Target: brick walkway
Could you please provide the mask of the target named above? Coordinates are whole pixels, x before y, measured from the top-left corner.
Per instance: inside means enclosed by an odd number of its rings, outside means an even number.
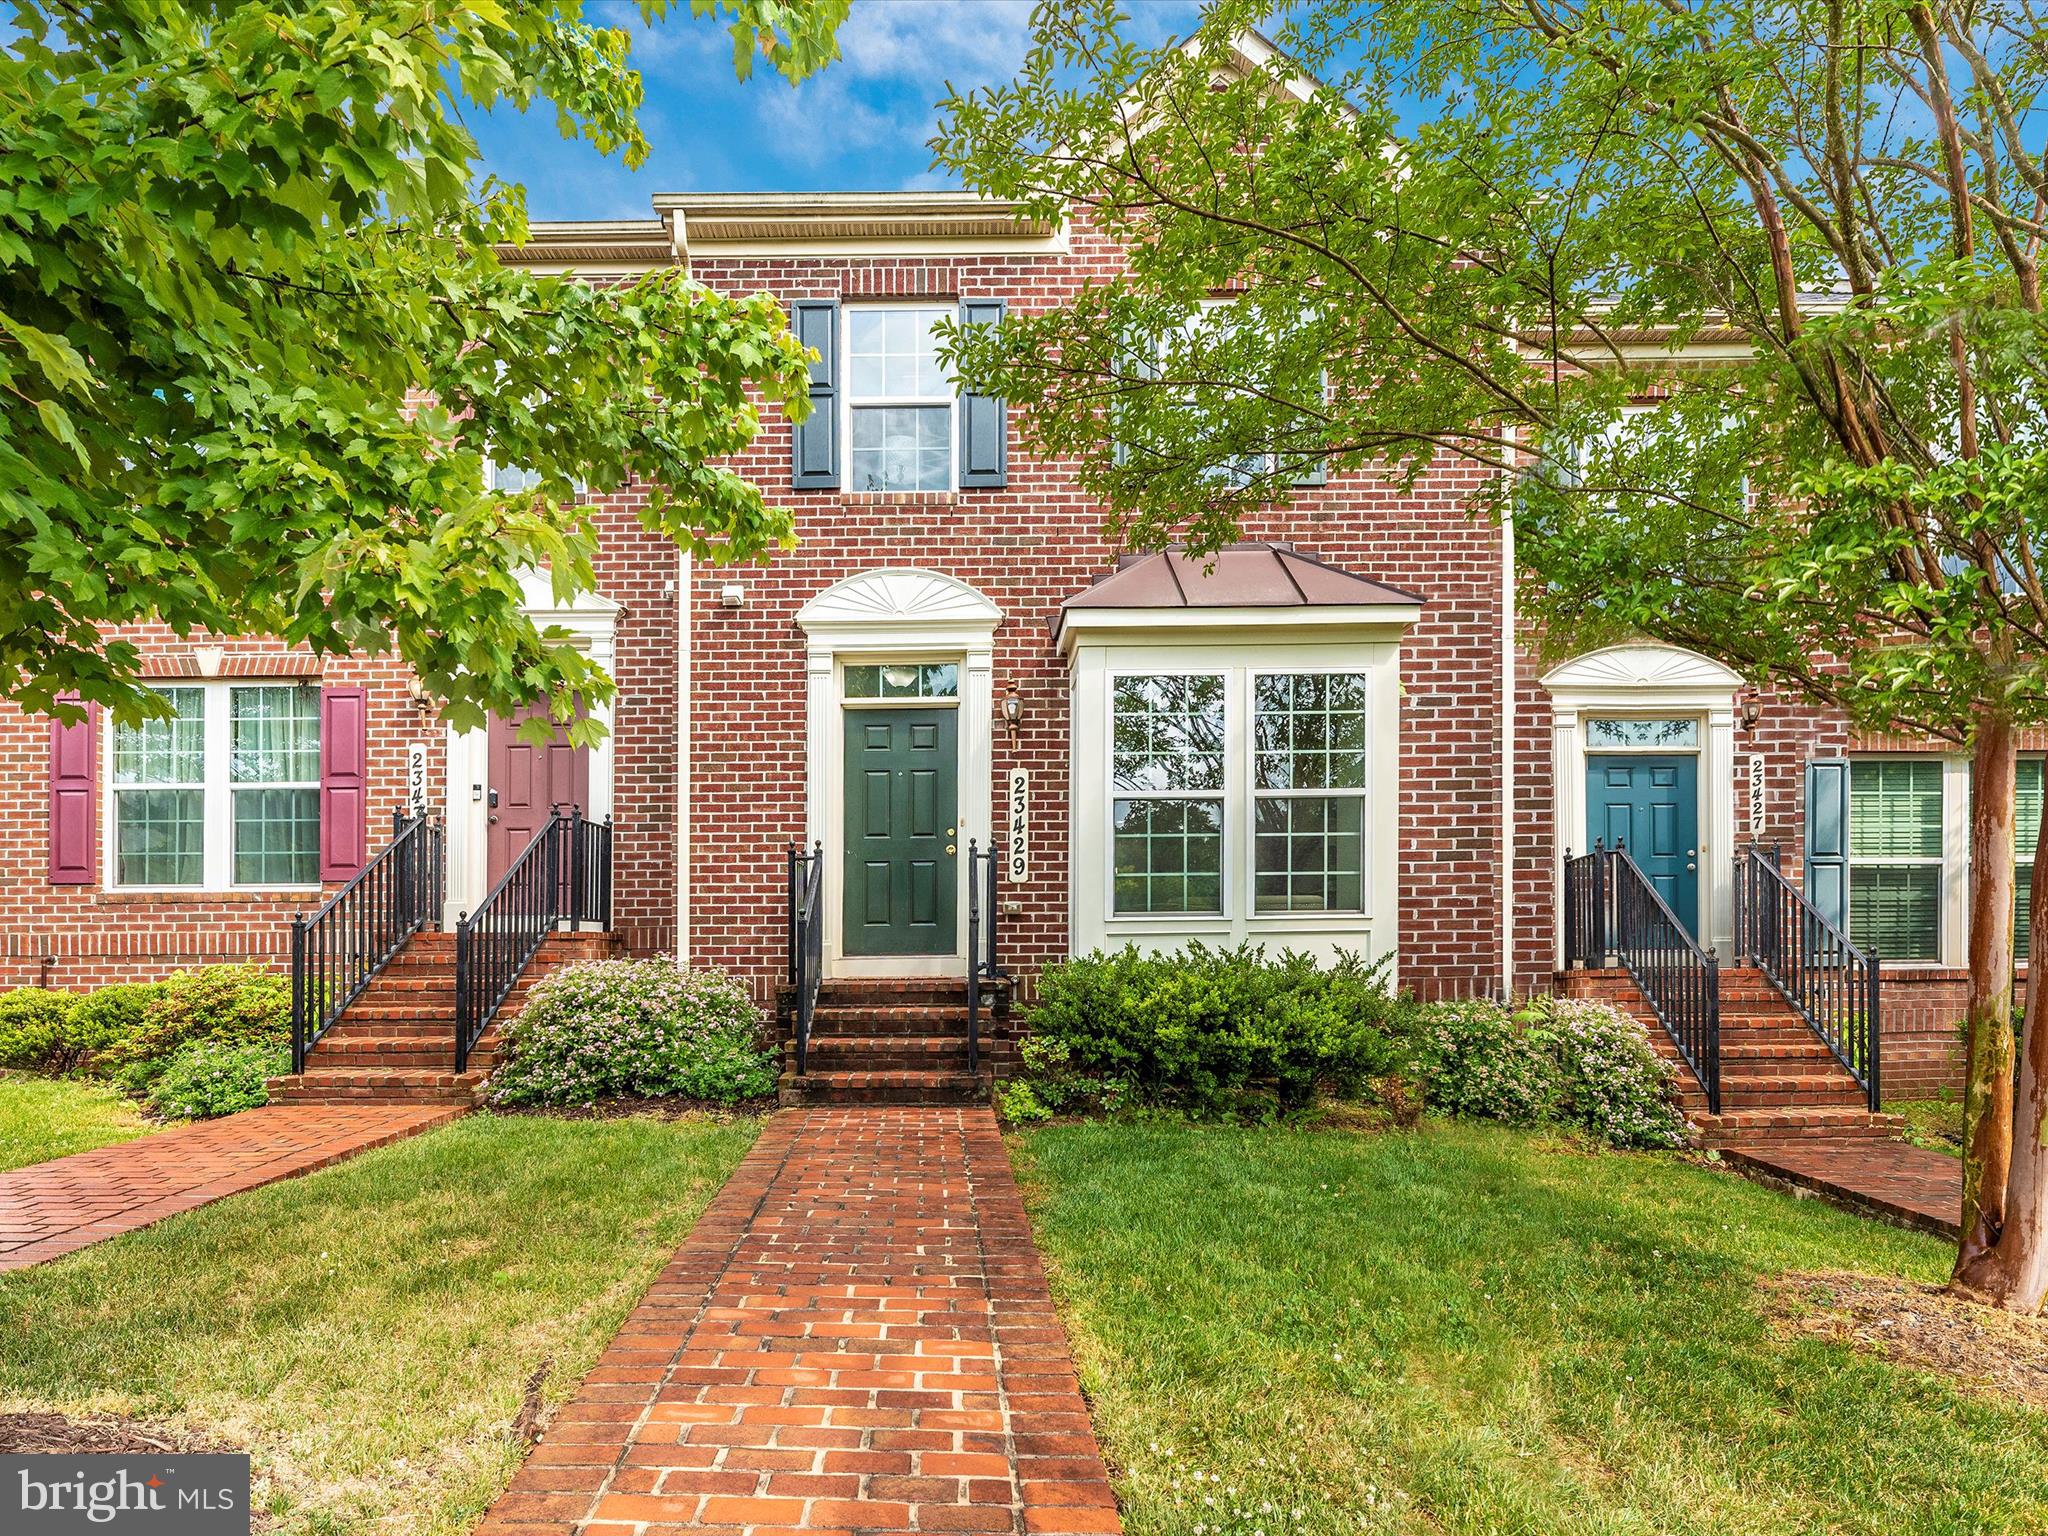
[[[264,1107],[216,1120],[166,1130],[125,1143],[0,1173],[0,1271],[19,1269],[258,1186],[314,1170],[454,1118],[461,1111],[444,1107],[295,1105]]]
[[[1775,1143],[1746,1142],[1722,1148],[1722,1156],[1749,1172],[1809,1189],[1841,1204],[1949,1238],[1957,1236],[1961,1210],[1961,1160],[1900,1141],[1871,1137],[1790,1139]]]
[[[475,1534],[482,1536],[649,1536],[688,1529],[730,1532],[903,1532],[1114,1533],[1121,1530],[1109,1484],[994,1119],[986,1108],[844,1108],[786,1112],[772,1121]]]

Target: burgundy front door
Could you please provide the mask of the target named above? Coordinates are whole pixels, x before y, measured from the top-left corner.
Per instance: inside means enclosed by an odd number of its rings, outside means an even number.
[[[489,796],[488,883],[492,887],[548,820],[552,806],[577,806],[589,813],[589,750],[569,744],[565,728],[557,727],[551,743],[538,747],[518,736],[516,722],[528,717],[524,714],[509,720],[492,715],[489,724],[488,749]]]

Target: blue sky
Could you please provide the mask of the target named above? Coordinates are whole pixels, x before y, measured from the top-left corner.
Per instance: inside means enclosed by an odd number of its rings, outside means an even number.
[[[633,58],[646,83],[642,123],[652,151],[639,171],[559,136],[551,106],[525,114],[504,110],[470,120],[490,174],[526,184],[533,218],[649,217],[654,192],[754,190],[879,190],[953,185],[931,171],[927,141],[935,130],[935,104],[949,84],[964,87],[1011,79],[1026,50],[1030,0],[857,0],[840,37],[841,59],[798,88],[762,69],[744,86],[732,74],[730,37],[717,22],[691,17],[680,3],[669,21],[646,29],[629,0],[588,0],[589,19],[626,27],[635,35]],[[1124,0],[1135,39],[1148,43],[1190,31],[1198,10],[1191,0]]]

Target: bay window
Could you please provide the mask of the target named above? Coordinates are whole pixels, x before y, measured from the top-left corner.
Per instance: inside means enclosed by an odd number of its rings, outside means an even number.
[[[1366,911],[1370,678],[1362,671],[1277,671],[1241,667],[1201,673],[1120,673],[1109,682],[1110,917],[1285,918],[1295,914],[1362,914]]]
[[[1185,676],[1124,676],[1114,680],[1111,734],[1112,817],[1114,844],[1114,912],[1119,913],[1220,913],[1222,909],[1222,844],[1224,813],[1224,677],[1212,674]]]
[[[319,882],[320,711],[318,691],[290,684],[181,684],[159,690],[173,713],[135,726],[114,726],[108,801],[112,883],[117,887],[218,889],[313,886]]]
[[[1255,809],[1254,907],[1259,911],[1362,911],[1367,679],[1360,673],[1258,674],[1253,682]]]

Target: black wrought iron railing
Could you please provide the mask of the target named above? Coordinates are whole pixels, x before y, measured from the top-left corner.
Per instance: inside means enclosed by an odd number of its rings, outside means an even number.
[[[1749,958],[1864,1089],[1871,1111],[1880,1110],[1880,970],[1877,956],[1861,949],[1782,874],[1777,850],[1752,845],[1736,858],[1735,870],[1735,940],[1738,953]]]
[[[445,876],[445,833],[439,822],[394,812],[392,841],[311,915],[294,916],[291,929],[293,1074],[303,1073],[308,1052],[346,1008],[419,930],[440,922]]]
[[[822,974],[824,859],[821,841],[808,852],[793,842],[787,850],[787,976],[793,995],[796,1073],[806,1075],[808,1048]]]
[[[1002,850],[994,843],[983,853],[970,838],[968,860],[968,1071],[978,1072],[980,1020],[986,989],[1008,978],[998,959],[999,874]]]
[[[612,828],[610,822],[586,820],[578,806],[558,807],[474,910],[457,921],[455,952],[455,1061],[457,1073],[467,1070],[469,1055],[544,941],[564,925],[611,927],[612,881]]]
[[[1626,970],[1700,1083],[1712,1114],[1720,1111],[1719,970],[1717,956],[1701,947],[1625,849],[1596,846],[1592,853],[1564,859],[1565,964],[1597,968],[1618,966]]]

